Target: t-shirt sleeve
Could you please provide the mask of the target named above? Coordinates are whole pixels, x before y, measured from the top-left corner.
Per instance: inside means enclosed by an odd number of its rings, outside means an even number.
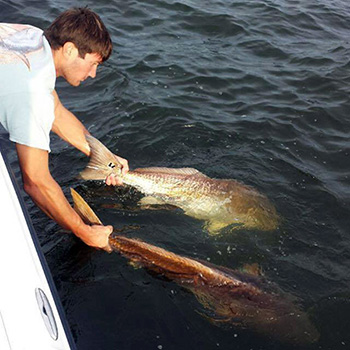
[[[2,102],[5,113],[5,117],[2,123],[6,130],[8,131],[10,140],[17,143],[36,148],[46,150],[50,152],[50,132],[54,119],[54,96],[48,91],[44,91],[42,92],[25,92],[10,94],[3,98]]]

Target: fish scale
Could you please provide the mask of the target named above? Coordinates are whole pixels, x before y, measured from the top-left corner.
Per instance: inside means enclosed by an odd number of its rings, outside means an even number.
[[[217,234],[224,228],[229,226],[233,228],[242,227],[264,231],[277,229],[279,224],[280,220],[275,208],[268,198],[253,188],[231,179],[213,179],[192,168],[172,168],[152,167],[150,168],[138,168],[122,176],[124,183],[134,187],[147,197],[140,200],[140,205],[165,204],[173,205],[182,209],[186,215],[205,222],[205,227],[210,234]],[[101,142],[87,134],[86,138],[90,146],[91,154],[90,162],[80,174],[81,178],[87,180],[103,180],[111,174],[121,177],[121,167],[113,153],[108,150]]]

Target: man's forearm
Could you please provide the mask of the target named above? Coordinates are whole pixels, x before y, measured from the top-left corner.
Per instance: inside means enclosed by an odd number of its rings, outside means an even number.
[[[76,233],[83,222],[70,205],[64,195],[60,187],[50,174],[48,166],[48,152],[46,151],[30,147],[24,145],[16,144],[16,147],[22,173],[23,182],[25,191],[30,195],[35,203],[50,217],[63,227]]]
[[[46,182],[32,183],[25,183],[25,189],[35,203],[50,217],[54,220],[62,227],[73,232],[78,237],[87,245],[110,251],[111,249],[108,242],[108,238],[112,230],[112,226],[106,226],[108,227],[98,225],[90,226],[85,224],[76,212],[75,212],[66,199],[61,189],[55,180],[52,178]]]
[[[90,155],[90,149],[88,144],[85,138],[85,134],[90,134],[83,124],[77,119],[75,115],[65,108],[60,101],[56,92],[54,91],[53,95],[55,100],[55,119],[52,127],[52,131],[56,133],[57,135],[70,144],[81,151],[88,156]]]
[[[50,176],[43,181],[34,183],[27,179],[24,182],[24,190],[30,195],[32,199],[40,208],[44,212],[61,226],[66,229],[71,231],[78,235],[81,229],[82,225],[84,225],[78,214],[73,210],[56,181]]]
[[[70,205],[60,187],[50,174],[48,166],[48,152],[43,150],[26,146],[27,145],[16,144],[17,152],[22,173],[23,182],[25,191],[30,195],[33,200],[46,214],[57,222],[61,226],[66,229],[71,231],[88,245],[99,248],[109,250],[108,238],[112,230],[112,226],[86,225]]]
[[[89,133],[80,121],[70,112],[67,109],[65,113],[59,117],[56,117],[55,121],[53,124],[52,131],[54,132],[61,138],[88,156],[90,155],[90,149],[87,142],[86,143],[85,135]]]

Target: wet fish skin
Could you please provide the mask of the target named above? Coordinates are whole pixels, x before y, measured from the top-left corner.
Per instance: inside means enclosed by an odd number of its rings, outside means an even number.
[[[263,195],[253,188],[231,179],[212,179],[195,169],[191,168],[182,168],[178,169],[159,167],[139,168],[128,172],[123,178],[124,183],[136,188],[146,196],[140,200],[140,205],[167,204],[176,206],[182,209],[186,215],[205,221],[205,226],[209,233],[216,234],[222,229],[228,226],[242,227],[266,231],[276,229],[280,223],[280,219],[274,207],[267,197]],[[85,136],[91,148],[91,158],[89,164],[80,174],[80,178],[87,180],[103,180],[110,174],[121,176],[121,166],[113,154],[99,141],[91,136]]]
[[[261,276],[256,276],[205,263],[189,258],[175,254],[166,250],[139,240],[116,235],[112,235],[109,240],[111,247],[138,265],[174,281],[194,294],[198,300],[212,315],[207,317],[213,324],[231,324],[243,328],[248,328],[266,336],[276,338],[282,342],[297,344],[308,344],[318,340],[319,334],[309,319],[308,315],[295,305],[291,296],[284,293]]]
[[[248,328],[266,336],[276,338],[282,342],[297,344],[306,344],[318,341],[319,333],[309,319],[308,315],[299,308],[293,297],[283,292],[263,277],[251,272],[236,271],[179,255],[137,239],[130,238],[116,234],[112,234],[109,239],[110,246],[134,263],[174,281],[194,294],[199,302],[213,315],[206,317],[212,322],[218,324],[222,323],[234,325],[243,328]],[[75,210],[81,215],[85,222],[93,224],[101,224],[100,220],[84,200],[71,188]]]
[[[222,285],[227,285],[238,286],[239,282],[233,280],[222,273],[218,273],[212,268],[210,268],[195,260],[183,257],[166,250],[136,239],[133,239],[118,235],[112,235],[109,239],[109,245],[134,262],[165,276],[173,280],[176,280],[182,283],[192,283],[196,280],[198,284],[200,279],[206,281],[210,281],[211,284]]]

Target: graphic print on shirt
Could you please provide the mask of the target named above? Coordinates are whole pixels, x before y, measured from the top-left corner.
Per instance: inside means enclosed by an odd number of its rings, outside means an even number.
[[[31,69],[30,62],[27,56],[43,49],[43,40],[42,31],[39,30],[29,25],[13,24],[6,24],[2,23],[0,26],[0,64],[4,64],[13,63],[17,61],[21,61],[25,63],[29,70]]]

